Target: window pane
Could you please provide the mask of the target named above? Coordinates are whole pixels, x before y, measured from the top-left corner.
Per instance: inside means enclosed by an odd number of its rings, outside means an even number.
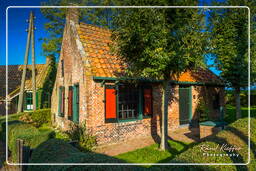
[[[118,102],[119,108],[118,115],[119,119],[128,119],[137,118],[138,116],[138,107],[139,97],[138,90],[135,86],[129,85],[121,85],[123,86],[119,86],[118,98]]]

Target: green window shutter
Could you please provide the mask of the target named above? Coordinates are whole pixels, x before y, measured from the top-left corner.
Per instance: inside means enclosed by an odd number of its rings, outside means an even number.
[[[75,85],[73,88],[73,120],[75,123],[79,123],[79,85]]]
[[[58,116],[62,116],[61,112],[62,104],[62,87],[59,87],[58,95],[59,97],[58,110]]]

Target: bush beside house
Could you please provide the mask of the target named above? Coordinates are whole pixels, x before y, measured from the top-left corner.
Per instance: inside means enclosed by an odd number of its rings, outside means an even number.
[[[29,146],[30,148],[34,148],[36,147],[43,142],[51,138],[55,137],[55,132],[49,127],[45,127],[45,125],[49,125],[51,117],[50,110],[51,109],[42,109],[32,112],[26,112],[17,114],[13,114],[8,116],[8,147],[11,152],[11,156],[13,161],[16,161],[17,157],[16,142],[17,139],[21,139],[24,140],[25,146]],[[0,118],[0,130],[1,140],[5,141],[6,137],[6,118],[5,116]]]
[[[21,116],[20,116],[19,120],[20,120],[27,123],[31,124],[36,127],[37,127],[37,128],[42,126],[46,124],[48,124],[49,125],[51,121],[51,109],[39,109],[41,110],[37,110],[32,112],[28,112]]]
[[[6,130],[5,132],[6,124],[6,116],[1,116],[0,119],[0,140],[4,140],[3,141],[5,140]],[[18,113],[20,114],[13,114],[8,116],[8,118],[9,122],[13,121],[18,120],[21,115],[23,115],[23,113]]]
[[[36,147],[43,142],[49,139],[54,137],[54,131],[53,131],[50,129],[38,129],[35,127],[29,124],[26,124],[18,122],[13,124],[8,128],[9,133],[8,140],[8,147],[11,152],[12,160],[15,161],[16,161],[17,157],[16,140],[19,139],[20,139],[24,140],[24,144],[25,146],[29,146],[30,148],[34,148]]]

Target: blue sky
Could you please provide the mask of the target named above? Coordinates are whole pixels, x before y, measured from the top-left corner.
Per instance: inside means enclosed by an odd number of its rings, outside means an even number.
[[[27,36],[27,32],[25,31],[28,27],[28,23],[26,21],[29,17],[30,11],[33,11],[36,17],[34,26],[36,27],[35,34],[35,47],[36,63],[45,63],[45,58],[42,53],[42,49],[41,47],[42,41],[38,40],[46,34],[47,34],[42,25],[47,21],[40,12],[40,9],[34,9],[28,8],[26,9],[22,8],[18,9],[10,8],[8,11],[8,47],[9,45],[8,52],[8,65],[20,64],[24,64],[24,57],[26,45]],[[0,32],[1,39],[0,44],[0,65],[6,65],[5,55],[6,57],[5,48],[5,43],[6,31],[5,24],[6,20],[5,19],[6,15],[5,11],[8,6],[39,6],[42,0],[29,0],[25,1],[15,0],[6,0],[2,1],[0,7],[1,11],[0,26],[1,31]],[[28,60],[31,61],[31,59]]]
[[[34,26],[36,27],[35,34],[35,49],[36,63],[38,64],[45,63],[45,56],[43,56],[42,45],[42,41],[38,40],[48,34],[44,29],[44,23],[47,21],[41,13],[39,9],[33,8],[10,8],[8,11],[8,59],[7,64],[10,65],[20,64],[24,64],[24,57],[26,45],[27,37],[27,32],[25,31],[28,27],[28,23],[26,21],[29,17],[30,11],[33,11],[36,17]],[[25,2],[20,0],[2,0],[1,3],[0,8],[2,12],[0,17],[0,30],[1,28],[0,34],[1,38],[0,43],[0,65],[6,65],[5,38],[6,34],[5,23],[6,16],[5,11],[8,6],[40,6],[41,2],[48,1],[46,0],[26,0]],[[210,0],[199,0],[199,6],[204,4],[210,5]],[[218,75],[220,73],[214,68],[209,68]],[[31,59],[29,57],[29,63],[31,63]],[[208,61],[209,64],[214,61]]]

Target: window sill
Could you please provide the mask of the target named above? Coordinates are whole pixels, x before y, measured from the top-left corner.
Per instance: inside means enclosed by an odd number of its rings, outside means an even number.
[[[133,119],[118,119],[117,123],[130,122],[141,120],[139,118],[135,118]]]

